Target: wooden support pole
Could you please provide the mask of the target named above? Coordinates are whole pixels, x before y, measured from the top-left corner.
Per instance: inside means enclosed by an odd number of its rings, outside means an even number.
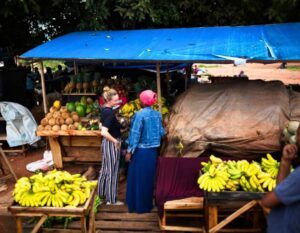
[[[166,76],[167,88],[167,92],[166,96],[168,96],[169,97],[170,92],[169,94],[170,86],[170,77],[169,66],[167,63],[166,72]]]
[[[156,68],[157,84],[157,92],[158,98],[159,108],[160,114],[162,111],[161,96],[161,86],[160,71],[160,63],[158,63],[156,64]]]
[[[74,61],[74,74],[77,75],[78,73],[78,67],[76,61]]]
[[[41,76],[42,92],[43,99],[44,113],[46,114],[48,111],[47,103],[46,92],[45,80],[44,69],[43,61],[40,61],[40,72]]]

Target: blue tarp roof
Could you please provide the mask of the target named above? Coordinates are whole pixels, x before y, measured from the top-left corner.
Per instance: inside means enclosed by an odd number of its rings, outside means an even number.
[[[207,61],[216,62],[222,62],[238,58],[242,58],[253,61],[300,61],[300,23],[293,23],[249,26],[236,26],[189,28],[167,29],[130,30],[110,31],[94,31],[76,32],[64,35],[36,47],[21,55],[21,58],[28,59],[58,59],[116,61],[173,62],[203,62]]]

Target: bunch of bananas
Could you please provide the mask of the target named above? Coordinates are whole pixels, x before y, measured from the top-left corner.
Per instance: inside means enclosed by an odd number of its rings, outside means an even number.
[[[140,99],[136,99],[127,103],[121,108],[120,113],[121,115],[125,117],[130,118],[138,111],[142,108],[141,105]],[[165,98],[162,97],[161,101],[162,105],[162,114],[163,116],[169,113],[169,111],[165,104],[166,102]],[[158,102],[151,107],[155,110],[159,110]]]
[[[203,175],[199,177],[198,182],[200,188],[208,191],[219,192],[224,190],[226,186],[226,184],[229,178],[229,176],[226,170],[227,170],[226,166],[222,163],[222,160],[212,155],[210,158],[211,158],[211,163],[209,163],[205,164],[205,170],[208,170]]]
[[[13,192],[13,196],[14,200],[22,206],[31,207],[41,207],[46,206],[51,207],[62,207],[66,206],[73,207],[84,204],[89,197],[92,189],[94,189],[97,184],[97,181],[87,181],[85,177],[83,177],[79,174],[72,175],[65,171],[61,171],[53,170],[44,175],[41,173],[39,173],[30,177],[22,177],[16,182],[15,187]]]
[[[204,190],[207,191],[219,192],[225,190],[233,191],[242,190],[248,192],[259,192],[272,191],[276,186],[276,180],[278,173],[280,163],[273,158],[270,154],[266,154],[266,158],[262,158],[261,164],[253,160],[250,164],[247,160],[232,161],[232,160],[225,161],[213,155],[211,155],[208,162],[201,162],[203,175],[200,176],[198,180],[199,187]],[[217,181],[214,180],[217,178]]]
[[[267,158],[262,158],[262,168],[265,172],[269,173],[272,177],[276,178],[278,174],[279,170],[280,163],[276,160],[268,153],[266,154]]]

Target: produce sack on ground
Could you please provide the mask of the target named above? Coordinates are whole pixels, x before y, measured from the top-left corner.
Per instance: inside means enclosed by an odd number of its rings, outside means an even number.
[[[191,157],[196,157],[202,154],[207,149],[230,156],[244,156],[252,156],[280,150],[280,138],[285,125],[289,121],[290,113],[290,91],[286,89],[282,82],[276,81],[267,82],[259,80],[244,81],[214,84],[195,85],[180,96],[171,110],[169,121],[167,128],[167,135],[162,148],[162,155],[168,157],[176,156]]]

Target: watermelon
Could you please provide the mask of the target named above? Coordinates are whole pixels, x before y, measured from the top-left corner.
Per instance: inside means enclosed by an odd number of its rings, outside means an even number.
[[[66,104],[66,105],[68,112],[72,112],[76,110],[76,107],[74,102],[70,102]]]
[[[80,105],[76,106],[76,111],[78,115],[78,116],[83,117],[85,116],[86,112],[85,111],[85,107],[84,109],[83,105]]]

